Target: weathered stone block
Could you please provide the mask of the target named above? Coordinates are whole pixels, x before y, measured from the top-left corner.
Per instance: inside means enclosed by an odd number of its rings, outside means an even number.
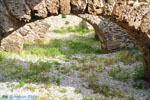
[[[103,13],[103,10],[104,4],[103,0],[88,0],[88,13],[93,14],[99,14]]]
[[[60,0],[60,13],[63,14],[70,14],[71,10],[70,0]]]
[[[46,0],[46,3],[48,11],[51,15],[58,15],[59,11],[58,13],[59,9],[59,0]]]
[[[84,13],[85,10],[87,5],[87,0],[71,0],[71,6],[72,4],[71,8],[72,6],[71,10],[72,8],[72,13],[76,13],[74,14],[80,13]]]
[[[19,33],[15,32],[14,32],[7,37],[3,39],[2,38],[1,45],[2,50],[7,51],[18,53],[22,53],[21,52],[23,48],[24,39],[23,38]]]
[[[31,18],[31,11],[27,5],[26,6],[25,0],[5,0],[6,4],[7,2],[7,7],[13,16],[15,16],[18,20],[25,21],[29,21]]]
[[[47,17],[48,13],[46,6],[45,0],[26,0],[27,3],[32,11],[32,14],[37,17],[42,17],[43,18]],[[19,0],[17,0],[17,1],[18,1]]]

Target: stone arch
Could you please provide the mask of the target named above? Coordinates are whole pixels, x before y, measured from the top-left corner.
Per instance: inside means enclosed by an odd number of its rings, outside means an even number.
[[[103,51],[109,53],[107,52],[112,52],[117,50],[124,49],[136,48],[137,47],[134,41],[127,35],[125,30],[120,27],[116,24],[111,22],[107,19],[102,17],[102,16],[91,15],[87,14],[79,14],[78,16],[82,18],[88,22],[92,25],[95,31],[95,34],[97,34],[99,38],[101,45],[101,49],[102,47]]]
[[[146,2],[149,0],[140,1],[134,0],[107,0],[107,2],[104,1],[106,0],[0,0],[0,14],[1,12],[0,19],[0,38],[2,38],[7,35],[11,33],[18,28],[24,25],[25,23],[36,20],[40,18],[44,18],[50,16],[50,15],[65,14],[77,14],[86,13],[98,15],[101,15],[108,18],[112,21],[116,23],[128,31],[127,33],[132,37],[138,46],[143,55],[143,61],[145,69],[144,76],[146,79],[150,79],[150,35],[150,4]]]
[[[89,28],[89,26],[94,29],[95,33],[96,34],[97,34],[100,41],[101,47],[103,51],[103,52],[107,53],[115,51],[122,49],[128,49],[136,47],[136,46],[133,40],[127,35],[123,29],[116,24],[112,23],[108,20],[102,17],[101,17],[94,15],[84,14],[86,15],[74,15],[68,16],[66,15],[65,14],[66,18],[61,18],[64,15],[60,15],[57,17],[55,16],[49,17],[45,19],[34,21],[36,22],[29,23],[15,31],[11,34],[7,36],[8,37],[2,39],[1,44],[1,46],[0,46],[3,51],[9,51],[17,53],[21,53],[21,52],[23,48],[23,43],[26,42],[39,43],[43,41],[45,36],[45,34],[47,31],[48,30],[52,31],[56,28],[54,23],[59,24],[57,27],[57,28],[61,28],[61,27],[65,26],[66,28],[70,26],[82,25],[84,27]],[[68,25],[58,23],[57,18],[58,18],[59,22],[60,20],[61,19],[63,23],[66,19],[68,21],[70,18],[70,20]],[[102,23],[102,24],[99,23],[103,22]],[[73,22],[71,21],[74,20]],[[50,29],[48,28],[51,27]],[[69,19],[68,18],[69,16]],[[95,20],[96,19],[98,20]],[[53,30],[50,30],[51,29]]]

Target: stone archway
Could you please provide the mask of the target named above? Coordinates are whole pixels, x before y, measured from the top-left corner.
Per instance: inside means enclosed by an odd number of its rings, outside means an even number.
[[[111,52],[122,49],[128,49],[136,47],[135,43],[133,41],[125,32],[122,28],[113,23],[112,23],[108,20],[102,17],[97,17],[99,16],[84,14],[86,15],[80,15],[76,16],[72,15],[70,16],[64,15],[71,18],[71,26],[77,25],[81,25],[88,28],[88,23],[90,23],[89,25],[94,28],[95,32],[99,37],[98,37],[100,41],[102,50],[106,53]],[[1,44],[1,49],[4,51],[9,51],[18,53],[22,53],[21,52],[23,48],[23,43],[26,42],[38,43],[43,41],[46,31],[48,30],[50,26],[53,27],[52,30],[55,28],[56,28],[54,24],[58,24],[57,20],[55,23],[55,20],[59,19],[60,22],[60,15],[58,17],[54,16],[47,18],[43,20],[40,20],[27,24],[24,26],[15,31],[11,34],[5,38],[2,39]],[[57,27],[57,28],[61,28],[63,24],[58,26]],[[61,20],[68,20],[66,19],[65,19],[61,18]],[[72,20],[74,20],[73,23],[72,22]],[[103,22],[102,23],[102,24],[99,23]],[[98,20],[95,20],[96,19]],[[52,22],[49,22],[50,21]],[[65,27],[65,24],[64,25]]]
[[[145,0],[141,2],[140,2],[133,0],[115,0],[117,1],[111,0],[106,0],[108,1],[102,0],[51,0],[2,0],[0,2],[0,13],[1,11],[0,20],[0,29],[1,39],[11,33],[18,28],[24,25],[25,23],[36,20],[40,18],[44,18],[51,15],[56,15],[60,13],[63,14],[78,14],[85,13],[101,15],[108,18],[112,21],[116,23],[120,26],[127,30],[129,35],[132,37],[138,46],[143,55],[143,61],[145,69],[145,73],[144,75],[146,79],[150,79],[150,27],[150,7],[149,3],[146,2],[149,0]]]
[[[117,24],[113,23],[106,19],[100,16],[85,14],[79,14],[78,16],[89,22],[93,27],[95,31],[95,32],[98,36],[101,43],[101,48],[102,48],[104,52],[110,52],[115,51],[121,49],[126,49],[126,48],[128,49],[137,47],[133,40],[127,35],[125,30],[118,26]]]

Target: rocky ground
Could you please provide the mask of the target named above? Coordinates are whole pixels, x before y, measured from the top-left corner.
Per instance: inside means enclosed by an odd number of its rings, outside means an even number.
[[[46,37],[43,43],[35,44],[37,43],[25,43],[23,52],[19,55],[11,53],[0,52],[0,98],[6,98],[16,100],[150,100],[150,84],[142,79],[143,73],[143,66],[141,60],[141,55],[137,49],[127,50],[122,50],[117,52],[106,54],[101,50],[99,41],[95,41],[93,32],[87,32],[87,34],[75,33],[67,33],[56,30],[53,32],[47,32]]]

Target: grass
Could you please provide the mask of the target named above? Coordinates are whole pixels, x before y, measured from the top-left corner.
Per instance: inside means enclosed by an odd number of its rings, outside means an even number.
[[[60,49],[54,48],[41,48],[37,46],[37,47],[32,48],[34,49],[27,50],[26,49],[25,54],[28,54],[40,56],[45,56],[49,57],[52,56],[53,57],[61,55],[60,51],[58,50]]]
[[[20,81],[19,83],[19,87],[23,87],[25,84],[25,82],[24,81]]]
[[[57,85],[60,85],[61,82],[60,73],[58,73],[58,76],[56,80]]]
[[[104,61],[104,65],[108,66],[109,65],[113,65],[118,62],[118,60],[114,58],[110,57],[108,59],[107,57]]]
[[[150,100],[150,98],[146,98],[145,100]]]
[[[25,43],[24,46],[24,52],[26,55],[29,54],[38,56],[42,56],[53,57],[64,55],[69,56],[73,54],[81,54],[98,53],[102,53],[102,51],[100,47],[98,49],[97,45],[92,45],[96,42],[98,44],[100,43],[93,40],[89,40],[89,42],[85,41],[84,41],[79,38],[79,40],[78,41],[74,40],[64,40],[58,39],[50,40],[52,41],[48,44],[38,44],[34,43],[36,44]],[[67,49],[63,48],[65,47],[69,49]]]
[[[98,68],[99,73],[100,72],[103,72],[105,70],[105,66],[104,68],[101,64]]]
[[[11,89],[11,93],[12,92],[15,90],[13,89],[17,89],[17,85],[16,85],[13,83],[7,83],[7,87]]]
[[[0,51],[0,61],[2,61],[5,57],[10,56],[14,53],[10,52],[8,52]]]
[[[4,56],[1,52],[0,54],[0,61],[2,61],[4,57]]]
[[[48,62],[45,62],[39,61],[39,64],[37,64],[31,63],[30,66],[30,70],[41,70],[39,71],[44,72],[49,71],[47,70],[52,68],[52,64]]]
[[[62,90],[61,88],[61,93],[67,93],[67,89],[63,88]]]
[[[89,88],[94,90],[95,93],[99,93],[102,94],[107,97],[112,96],[116,96],[116,95],[120,96],[120,94],[122,98],[123,96],[123,95],[119,93],[116,92],[118,91],[114,91],[110,89],[112,88],[108,86],[110,85],[104,84],[99,84],[99,80],[95,74],[94,75],[94,71],[88,78],[87,80]]]
[[[123,51],[120,51],[117,57],[119,60],[120,58],[120,61],[124,63],[126,65],[131,64],[135,62],[135,56],[134,58],[135,52],[131,51],[130,52],[126,50],[121,50]]]
[[[144,68],[145,67],[141,66],[136,65],[135,68],[135,73],[133,75],[133,79],[136,80],[142,79],[144,75]]]
[[[65,22],[66,25],[71,23],[68,21]]]
[[[128,99],[129,100],[135,100],[133,96],[129,96]]]
[[[119,52],[118,56],[115,58],[109,57],[105,59],[106,58],[99,58],[95,55],[102,53],[103,53],[100,47],[99,46],[100,44],[92,38],[90,37],[76,36],[75,39],[70,40],[68,39],[54,39],[50,41],[51,42],[47,44],[41,43],[38,44],[34,43],[25,43],[24,46],[24,51],[25,55],[29,55],[27,54],[34,55],[40,57],[46,56],[47,57],[54,57],[62,56],[66,58],[64,61],[74,60],[81,64],[81,65],[77,66],[76,63],[72,64],[71,67],[66,65],[60,67],[61,63],[55,60],[50,62],[49,61],[45,62],[38,60],[37,63],[27,62],[26,63],[28,64],[27,68],[23,65],[16,65],[16,60],[13,60],[3,64],[2,60],[7,56],[11,55],[11,53],[6,53],[0,52],[0,70],[2,70],[2,72],[10,72],[8,73],[4,73],[3,76],[5,81],[10,78],[13,80],[17,80],[19,82],[17,86],[13,84],[9,84],[9,86],[13,92],[16,87],[23,87],[27,83],[47,83],[51,84],[52,81],[55,85],[60,85],[63,79],[61,76],[62,74],[66,74],[70,72],[75,69],[77,71],[79,71],[79,75],[81,72],[81,78],[85,79],[88,84],[88,88],[93,89],[94,92],[97,93],[104,95],[104,97],[120,97],[120,98],[124,97],[124,95],[122,91],[118,89],[112,87],[105,83],[103,84],[99,84],[100,80],[98,79],[97,74],[99,74],[104,71],[105,71],[105,67],[102,62],[104,62],[104,65],[108,66],[109,65],[113,65],[119,61],[123,62],[125,65],[134,63],[136,61],[141,61],[142,56],[140,55],[142,54],[137,54],[137,52],[124,50]],[[131,74],[130,70],[122,68],[119,66],[117,67],[111,68],[108,72],[109,75],[115,79],[120,81],[124,81],[130,78]],[[79,34],[85,34],[89,32],[91,32],[90,31],[86,29],[84,31],[84,27],[79,26],[78,27],[65,29],[63,28],[56,31],[64,32],[64,30],[67,32],[82,32]],[[144,70],[143,66],[136,66],[135,68],[135,72],[132,77],[136,80],[137,79],[142,79]],[[85,57],[81,59],[75,58],[71,59],[73,54],[88,54],[86,55],[91,57],[90,58],[86,57]],[[34,92],[36,90],[36,86],[31,85],[26,88]],[[136,84],[132,87],[138,90],[142,89],[144,88],[140,85]],[[53,72],[53,70],[57,70],[57,75],[48,76],[47,74]],[[95,98],[87,97],[80,100],[97,100],[99,99]],[[63,88],[59,91],[62,93],[67,93],[67,89]],[[82,92],[78,90],[73,90],[75,94],[79,94]],[[132,97],[126,97],[130,100],[134,100],[134,97],[130,96]],[[63,100],[68,100],[68,98],[64,98]],[[91,62],[88,65],[87,62]],[[99,63],[94,63],[92,62],[97,62]],[[92,71],[92,74],[89,72]],[[94,56],[90,55],[94,54]],[[6,68],[5,66],[7,66],[7,70]],[[42,99],[45,100],[45,98]]]
[[[49,44],[39,43],[24,43],[24,47],[23,54],[28,55],[28,54],[37,56],[41,57],[45,56],[48,57],[54,57],[63,56],[69,60],[72,55],[77,54],[88,54],[95,53],[97,54],[102,52],[100,47],[96,47],[99,45],[99,42],[95,41],[94,39],[90,37],[86,37],[78,36],[77,35],[76,40],[65,40],[57,39],[51,40]],[[46,76],[46,73],[51,71],[53,65],[55,66],[55,70],[56,68],[60,73],[65,74],[71,71],[71,67],[65,66],[64,66],[60,68],[59,65],[61,65],[57,62],[44,62],[39,60],[37,64],[35,63],[28,62],[29,67],[27,68],[21,65],[16,65],[16,61],[14,60],[8,62],[8,64],[4,64],[2,68],[1,66],[1,70],[8,71],[10,72],[2,74],[6,77],[5,78],[6,81],[9,76],[11,79],[15,79],[19,81],[27,82],[54,82],[59,85],[61,81],[61,77],[59,75],[54,79],[50,77]],[[8,54],[8,56],[12,53],[6,53],[0,52],[0,58],[3,59],[3,57],[7,56]],[[101,66],[98,70],[102,70]],[[5,66],[8,66],[8,69],[5,68]],[[64,49],[64,47],[66,47],[69,49]],[[86,65],[83,66],[86,68]],[[22,83],[21,83],[22,85],[24,84]]]
[[[71,67],[67,66],[62,66],[64,67],[61,67],[59,71],[63,74],[67,74],[67,73],[71,72]]]
[[[68,27],[67,29],[61,28],[63,29],[55,29],[54,32],[63,34],[66,33],[73,33],[71,32],[76,33],[83,34],[92,33],[95,31],[92,29],[88,29],[81,25],[77,26],[74,27],[76,28]],[[65,25],[66,24],[68,24],[70,23],[66,21]]]
[[[26,88],[29,90],[33,92],[38,88],[32,84],[31,84]]]
[[[69,100],[66,96],[63,100]]]
[[[136,56],[136,60],[140,62],[142,62],[143,58],[142,54],[137,54]]]
[[[131,77],[130,72],[128,69],[120,68],[120,66],[117,66],[117,68],[112,68],[108,73],[109,75],[115,79],[122,81],[124,81],[129,78]]]
[[[81,99],[82,100],[99,100],[96,98],[89,97]]]
[[[26,82],[48,82],[50,81],[50,77],[46,76],[46,73],[49,72],[52,66],[51,67],[51,63],[45,62],[43,62],[39,61],[39,64],[29,63],[28,62],[29,67],[27,67],[27,68],[21,65],[15,65],[15,62],[11,62],[11,65],[6,69],[5,70],[9,71],[9,73],[5,73],[2,75],[6,78],[3,80],[7,80],[7,78],[10,79],[8,78],[14,79],[18,81],[20,81],[20,87],[22,87],[25,83]],[[7,66],[9,65],[4,65]]]
[[[67,18],[67,15],[63,14],[62,15],[61,14],[62,18]]]
[[[116,95],[113,93],[115,92],[112,92],[109,86],[105,84],[100,84],[96,82],[93,81],[93,83],[89,83],[89,88],[93,89],[94,91],[94,93],[99,93],[107,97]]]
[[[134,84],[133,87],[134,88],[137,90],[141,90],[145,88],[140,84]]]
[[[74,92],[76,94],[80,94],[82,92],[79,90],[75,89]]]

